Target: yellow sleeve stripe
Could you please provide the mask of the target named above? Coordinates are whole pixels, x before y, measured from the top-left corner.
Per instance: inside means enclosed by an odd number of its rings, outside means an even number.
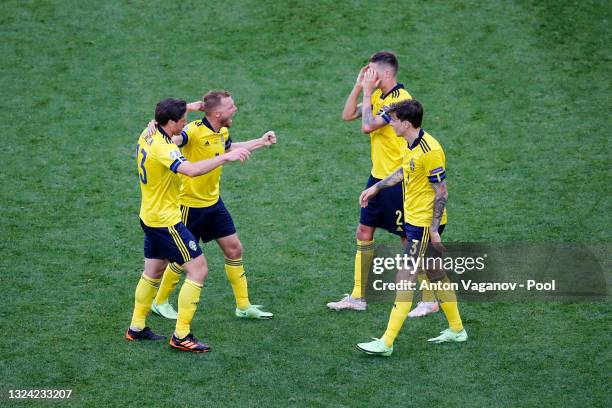
[[[176,244],[183,257],[184,261],[184,262],[188,262],[191,258],[189,252],[186,247],[177,231],[175,230],[173,226],[169,227],[168,228],[168,229]]]

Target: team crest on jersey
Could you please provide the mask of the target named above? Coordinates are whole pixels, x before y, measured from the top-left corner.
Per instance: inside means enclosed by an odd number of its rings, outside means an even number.
[[[413,170],[414,172],[415,168],[414,158],[411,158],[409,165],[410,163],[410,168],[412,172]]]
[[[181,156],[181,155],[180,151],[176,150],[174,150],[170,152],[170,155],[171,159],[175,160],[180,158]]]
[[[197,247],[196,243],[192,240],[189,241],[189,246],[192,251],[196,251],[197,249]]]

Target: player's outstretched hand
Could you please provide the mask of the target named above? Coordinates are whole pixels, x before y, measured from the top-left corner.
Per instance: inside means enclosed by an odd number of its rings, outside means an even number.
[[[376,186],[372,186],[361,193],[359,201],[360,202],[360,206],[363,208],[367,207],[370,199],[371,199],[378,194],[378,190]]]
[[[251,153],[248,149],[244,148],[235,148],[237,149],[232,149],[230,152],[226,153],[228,161],[232,162],[233,161],[237,161],[244,162],[249,159]]]
[[[274,144],[276,144],[277,141],[276,136],[274,131],[267,131],[261,138],[264,144],[264,146],[270,146]]]
[[[148,123],[147,128],[147,132],[148,136],[152,136],[157,130],[156,126],[157,124],[158,123],[154,120],[152,120]]]

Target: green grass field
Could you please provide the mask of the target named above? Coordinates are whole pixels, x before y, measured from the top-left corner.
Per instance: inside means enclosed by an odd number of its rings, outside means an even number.
[[[450,191],[447,241],[482,242],[611,242],[610,98],[612,5],[605,1],[404,1],[392,3],[317,1],[162,2],[10,1],[0,3],[2,118],[5,127],[4,166],[0,173],[1,287],[0,405],[151,406],[509,406],[611,406],[611,303],[467,303],[460,306],[471,339],[465,344],[434,347],[424,341],[446,326],[442,315],[406,323],[391,359],[368,358],[355,350],[354,344],[383,333],[391,304],[373,303],[367,313],[330,313],[324,306],[351,288],[355,231],[359,213],[357,198],[369,174],[369,144],[356,123],[343,123],[339,115],[359,68],[375,50],[392,49],[400,56],[399,80],[425,107],[424,127],[446,148]],[[246,165],[226,165],[222,183],[223,199],[232,213],[244,246],[251,298],[277,314],[268,322],[240,321],[233,317],[233,298],[223,270],[222,253],[213,243],[203,247],[211,268],[193,330],[215,349],[204,355],[172,352],[166,344],[131,344],[122,339],[131,315],[134,291],[142,266],[142,232],[138,223],[139,191],[132,149],[159,99],[171,96],[194,100],[215,87],[232,91],[239,108],[232,130],[233,140],[247,140],[273,128],[280,138],[276,148],[257,152]],[[8,401],[8,389],[73,388],[71,402]],[[168,334],[174,325],[153,316],[147,323]],[[378,232],[379,242],[395,242],[389,234]]]

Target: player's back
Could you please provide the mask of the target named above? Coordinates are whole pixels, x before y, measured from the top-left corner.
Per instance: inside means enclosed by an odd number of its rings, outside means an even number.
[[[153,135],[149,135],[146,128],[140,135],[137,146],[136,164],[138,169],[141,192],[141,200],[140,217],[145,224],[150,227],[164,227],[173,225],[181,221],[178,200],[180,185],[180,180],[176,172],[181,162],[186,161],[173,141],[159,128]]]

